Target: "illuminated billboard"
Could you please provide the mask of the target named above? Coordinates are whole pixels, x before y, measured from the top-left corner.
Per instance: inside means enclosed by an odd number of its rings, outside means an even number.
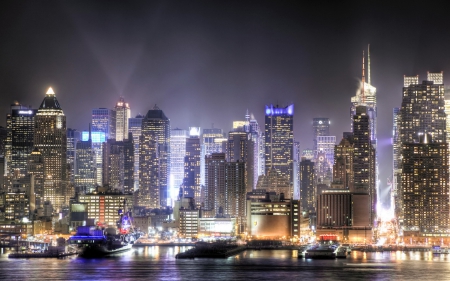
[[[104,132],[91,132],[92,142],[97,143],[106,142],[106,137]],[[83,131],[82,134],[82,141],[88,141],[89,139],[89,132],[87,131]]]

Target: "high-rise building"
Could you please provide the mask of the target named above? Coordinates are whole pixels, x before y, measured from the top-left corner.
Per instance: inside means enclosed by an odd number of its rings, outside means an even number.
[[[331,186],[332,189],[345,189],[353,192],[354,190],[353,183],[354,185],[353,172],[354,172],[353,165],[354,151],[352,141],[353,143],[353,137],[347,138],[344,137],[339,144],[335,146],[334,162],[333,173],[333,182]]]
[[[187,197],[194,198],[196,206],[200,206],[202,202],[201,194],[200,177],[200,137],[199,139],[200,132],[200,128],[194,127],[190,127],[190,137],[186,139],[186,152],[184,164],[184,177],[180,197]]]
[[[300,198],[302,210],[305,212],[314,213],[315,211],[316,196],[315,185],[315,164],[312,160],[302,156],[300,164]]]
[[[428,73],[427,80],[419,84],[419,76],[404,77],[404,83],[402,105],[396,120],[398,135],[395,145],[397,152],[397,160],[398,169],[396,170],[400,184],[397,183],[396,197],[397,195],[396,205],[400,234],[406,238],[414,236],[417,241],[429,241],[433,239],[448,239],[450,235],[443,230],[448,227],[449,222],[448,213],[449,208],[448,157],[445,105],[445,97],[442,72],[440,73]]]
[[[120,97],[114,109],[115,113],[115,140],[118,141],[123,141],[123,140],[128,138],[128,120],[130,117],[130,109],[129,104],[125,101],[123,97]]]
[[[214,153],[219,153],[223,152],[222,145],[223,141],[226,141],[225,136],[222,129],[216,128],[205,128],[203,130],[201,148],[201,185],[205,186],[205,176],[206,178],[205,169],[205,157]]]
[[[369,195],[372,208],[370,213],[371,223],[373,223],[376,217],[375,210],[376,212],[376,203],[377,197],[375,177],[375,150],[371,143],[370,134],[370,117],[367,113],[367,108],[364,106],[358,106],[356,109],[356,113],[354,117],[353,128],[353,149],[354,153],[353,160],[353,170],[354,192]]]
[[[419,142],[413,143],[404,143],[402,147],[402,161],[401,196],[403,210],[402,215],[402,229],[404,237],[414,237],[421,242],[440,243],[442,238],[449,238],[448,228],[450,221],[449,182],[448,145],[446,142],[433,142],[430,134],[421,134]]]
[[[206,156],[206,176],[204,205],[206,210],[213,210],[213,214],[224,214],[226,201],[225,171],[226,169],[226,157],[225,153],[214,153]]]
[[[103,181],[103,157],[102,144],[108,139],[116,139],[116,118],[115,111],[111,109],[103,108],[96,108],[92,110],[92,125],[91,129],[93,134],[92,144],[95,155],[94,159],[96,171],[96,185],[102,185]],[[101,138],[97,139],[94,137],[97,132]]]
[[[141,135],[142,127],[142,121],[144,117],[142,115],[138,114],[135,118],[129,118],[128,121],[128,129],[130,133],[132,133],[134,145],[134,190],[138,190],[139,186],[139,140]]]
[[[158,208],[161,206],[161,202],[159,178],[159,169],[160,167],[159,162],[160,160],[158,156],[158,143],[156,133],[149,128],[145,127],[143,125],[140,139],[139,150],[139,179],[138,204],[140,206],[150,208]]]
[[[284,108],[275,107],[272,105],[265,107],[265,167],[266,173],[273,168],[278,170],[283,175],[288,177],[291,183],[293,180],[293,143],[294,139],[293,134],[293,127],[294,105],[292,104]]]
[[[75,163],[76,151],[76,145],[79,140],[81,140],[81,137],[80,132],[75,129],[68,128],[67,131],[67,157],[68,173],[67,177],[68,177],[70,183],[73,184],[74,182]]]
[[[186,154],[186,140],[189,136],[188,131],[183,129],[176,128],[171,130],[170,151],[170,178],[169,182],[170,192],[169,192],[172,203],[178,198],[181,186],[183,182],[184,176],[184,162]]]
[[[66,118],[54,93],[51,87],[49,88],[44,99],[41,104],[36,114],[35,119],[34,146],[41,152],[44,162],[44,201],[49,200],[55,208],[59,208],[64,204],[68,204],[68,198],[73,195],[66,192],[67,182],[66,163],[67,165],[67,139]]]
[[[330,136],[330,122],[329,118],[313,118],[313,147],[314,155],[317,155],[317,137],[320,136]]]
[[[44,194],[44,161],[42,155],[38,149],[34,148],[28,159],[27,171],[30,176],[30,186],[34,185],[35,201],[35,206],[43,206],[44,202],[43,198]]]
[[[17,178],[23,178],[26,174],[27,162],[29,156],[33,150],[34,143],[35,117],[37,110],[26,107],[17,103],[12,105],[11,106],[11,110],[7,117],[7,135],[5,149],[5,157],[7,168],[7,174],[10,179]]]
[[[120,190],[126,194],[134,193],[134,149],[133,138],[130,136],[122,141],[116,141],[110,138],[103,146],[103,185],[107,185],[112,188]]]
[[[158,182],[160,191],[158,192],[160,200],[160,206],[167,206],[168,190],[168,175],[170,164],[170,119],[168,119],[162,110],[155,105],[153,109],[148,111],[142,122],[142,134],[146,133],[146,140],[150,132],[154,134],[155,140],[157,144],[157,153],[159,161],[159,178]],[[143,165],[148,165],[147,163],[143,163]],[[142,167],[141,162],[140,165]]]
[[[90,136],[87,141],[79,140],[77,141],[76,146],[75,168],[74,173],[74,182],[75,190],[80,193],[88,193],[93,192],[96,185],[96,169],[94,161],[95,153],[92,146],[92,140]]]

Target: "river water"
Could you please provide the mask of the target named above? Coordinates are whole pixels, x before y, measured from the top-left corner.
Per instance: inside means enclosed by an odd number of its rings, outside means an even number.
[[[133,248],[131,251],[104,258],[88,259],[74,256],[63,259],[8,259],[6,250],[1,250],[0,259],[0,280],[132,280],[273,280],[277,281],[300,280],[427,280],[450,280],[450,255],[434,255],[428,252],[385,252],[371,253],[353,252],[347,259],[325,260],[308,260],[296,258],[297,251],[288,250],[274,250],[246,251],[236,256],[225,259],[208,259],[178,260],[174,258],[178,252],[187,250],[187,247],[154,247]],[[368,262],[368,266],[360,265]]]

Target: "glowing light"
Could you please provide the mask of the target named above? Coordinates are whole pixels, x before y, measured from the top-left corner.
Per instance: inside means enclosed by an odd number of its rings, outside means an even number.
[[[22,114],[29,115],[33,113],[32,110],[21,110],[20,109],[19,114]]]
[[[191,127],[189,128],[190,132],[190,136],[199,136],[200,134],[200,127]]]
[[[55,95],[54,91],[53,91],[52,87],[49,87],[49,88],[46,93],[46,95]]]

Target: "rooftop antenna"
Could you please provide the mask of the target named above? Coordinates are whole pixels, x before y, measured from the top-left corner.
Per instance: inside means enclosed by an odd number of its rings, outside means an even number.
[[[370,44],[368,44],[368,84],[371,85],[371,81],[370,68]]]
[[[365,82],[365,75],[364,58],[364,52],[363,50],[362,67],[362,79],[361,96],[361,102],[364,103],[365,101],[365,88],[364,90]]]

